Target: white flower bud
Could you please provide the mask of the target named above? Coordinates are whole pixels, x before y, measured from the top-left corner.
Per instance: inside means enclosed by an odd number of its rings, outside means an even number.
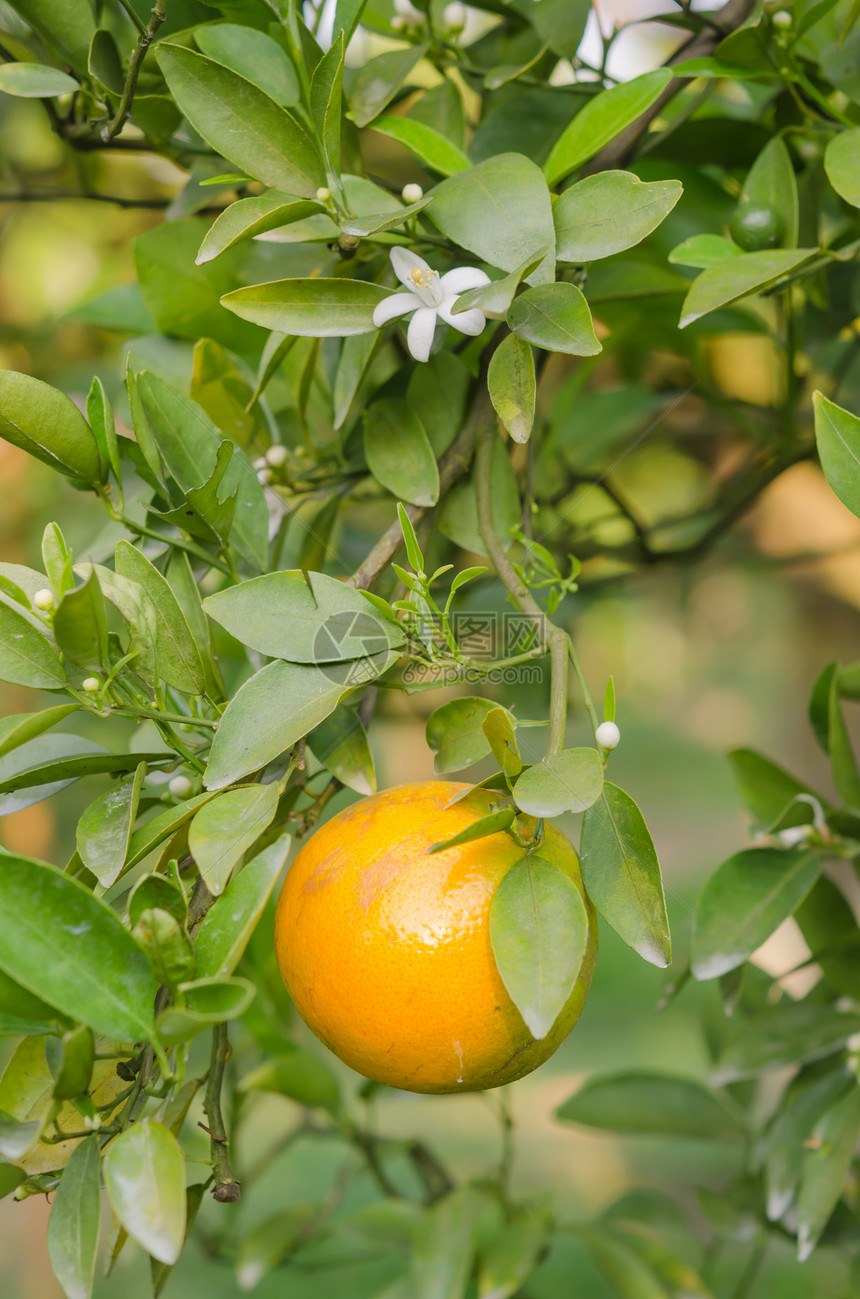
[[[405,24],[409,24],[416,25],[424,22],[426,15],[408,0],[394,0],[394,6],[395,14],[403,19]]]
[[[253,462],[253,467],[255,471],[259,471],[267,467],[268,462],[265,456],[257,457]]]
[[[402,31],[406,26],[406,20],[401,16],[395,14],[391,20],[391,28],[395,31]]]
[[[37,608],[44,611],[50,610],[54,604],[54,596],[53,591],[48,588],[41,588],[33,595],[33,605]]]
[[[613,721],[605,721],[597,727],[595,734],[595,738],[599,746],[606,750],[612,750],[616,748],[620,741],[621,735],[618,727]]]
[[[82,683],[82,689],[86,692],[91,694],[99,691],[101,687],[101,683],[99,679],[95,677],[87,677]]]
[[[331,191],[326,187],[319,187],[316,191],[315,196],[317,200],[322,203],[328,203],[331,199]]]
[[[452,0],[452,3],[447,4],[443,11],[443,22],[446,27],[451,28],[462,29],[465,25],[467,14],[465,5],[458,0]]]
[[[791,13],[786,10],[779,10],[772,15],[772,21],[774,26],[781,28],[787,28],[791,26],[793,21]]]
[[[173,777],[169,782],[168,787],[170,794],[179,799],[185,799],[192,793],[192,783],[187,776],[179,774]]]
[[[267,465],[258,471],[257,476],[260,483],[265,486],[271,484],[274,480],[275,476],[271,468]]]
[[[423,197],[423,190],[421,186],[416,183],[409,183],[403,187],[401,194],[404,201],[408,204],[412,204],[420,201]]]
[[[266,453],[265,459],[268,465],[276,468],[284,465],[288,458],[288,451],[283,445],[273,445]]]

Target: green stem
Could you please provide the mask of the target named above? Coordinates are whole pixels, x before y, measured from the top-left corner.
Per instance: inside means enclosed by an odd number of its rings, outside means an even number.
[[[169,713],[136,706],[133,710],[112,709],[112,715],[135,717],[146,717],[158,721],[164,721],[170,723],[185,724],[196,727],[200,726],[210,728],[217,728],[218,722],[214,720],[188,715]]]
[[[572,641],[568,637],[569,658],[582,691],[585,707],[595,731],[600,723],[599,717],[584,674],[575,651]]]
[[[213,1195],[218,1202],[233,1203],[240,1199],[240,1187],[232,1173],[229,1158],[229,1146],[221,1106],[221,1093],[225,1067],[231,1053],[229,1043],[226,1023],[216,1024],[213,1030],[210,1067],[204,1104],[210,1138],[211,1158],[215,1184]]]
[[[122,130],[130,114],[141,68],[146,54],[159,28],[165,19],[166,0],[155,0],[148,26],[139,33],[137,44],[130,57],[121,98],[114,117],[106,123],[101,132],[102,141],[107,143],[113,140]]]

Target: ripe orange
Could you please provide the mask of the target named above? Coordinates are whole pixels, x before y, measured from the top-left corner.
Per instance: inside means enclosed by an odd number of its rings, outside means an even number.
[[[597,920],[588,902],[589,941],[578,981],[548,1037],[535,1041],[509,997],[496,968],[489,935],[489,908],[498,883],[524,851],[504,832],[429,855],[429,846],[454,836],[488,812],[492,795],[482,789],[451,805],[469,787],[451,782],[431,782],[390,789],[350,806],[320,828],[299,853],[286,878],[276,913],[275,936],[278,963],[292,1000],[311,1030],[340,1058],[363,1075],[397,1088],[428,1093],[470,1091],[499,1086],[530,1073],[554,1052],[579,1018],[591,980],[597,949]],[[583,891],[577,855],[565,837],[549,824],[539,853],[560,866]]]

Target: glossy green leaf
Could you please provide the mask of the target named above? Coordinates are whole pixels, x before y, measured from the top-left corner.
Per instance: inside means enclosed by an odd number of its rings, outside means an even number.
[[[585,178],[564,191],[553,207],[559,261],[580,263],[610,256],[638,244],[662,222],[681,197],[682,187],[679,181],[642,182],[635,174],[623,171],[607,171]]]
[[[212,60],[185,48],[163,42],[159,45],[158,60],[175,100],[196,131],[221,155],[259,181],[300,197],[313,198],[318,187],[325,182],[322,164],[310,136],[296,118],[245,77]]]
[[[502,438],[496,438],[493,447],[490,474],[492,515],[495,532],[505,550],[514,542],[509,529],[518,527],[521,519],[521,507],[518,480],[511,463],[506,445]],[[474,479],[473,475],[455,485],[445,497],[438,518],[439,531],[462,548],[480,555],[486,555],[487,551],[480,531]]]
[[[830,985],[846,996],[860,999],[860,933],[854,913],[844,894],[826,875],[822,875],[795,912],[795,918],[805,940]]]
[[[230,69],[252,83],[280,105],[290,107],[300,102],[299,78],[281,46],[269,36],[253,27],[226,22],[201,25],[195,29],[194,38],[199,50],[205,55]]]
[[[55,50],[69,62],[75,71],[86,73],[88,48],[95,26],[91,7],[87,0],[63,0],[63,4],[58,7],[54,0],[14,0],[11,6],[45,41],[50,49]]]
[[[29,375],[5,370],[0,372],[0,436],[64,474],[91,484],[102,481],[102,469],[97,442],[85,419],[69,397],[47,384]]]
[[[600,352],[602,347],[595,334],[589,307],[580,289],[564,281],[528,289],[514,299],[507,313],[507,321],[512,331],[522,339],[548,350],[580,356],[591,356]]]
[[[400,143],[431,170],[443,176],[451,176],[470,168],[471,162],[462,150],[439,131],[421,121],[406,117],[383,115],[374,120],[372,129]]]
[[[397,210],[374,213],[346,219],[341,226],[343,233],[362,237],[390,230],[403,225],[414,215],[423,210],[430,202],[432,196],[428,195],[415,203],[401,207]]]
[[[247,1231],[242,1237],[236,1253],[236,1278],[242,1292],[253,1290],[265,1276],[278,1267],[288,1267],[291,1256],[313,1230],[314,1218],[318,1210],[311,1204],[301,1204],[283,1210]]]
[[[596,154],[652,105],[669,83],[672,75],[668,68],[660,68],[603,91],[588,102],[567,126],[553,147],[544,167],[548,183],[554,184]]]
[[[490,752],[489,742],[481,727],[482,720],[495,708],[493,701],[476,696],[466,696],[449,701],[435,709],[428,719],[426,725],[426,738],[428,746],[435,755],[434,764],[436,773],[441,774],[457,771],[474,764]]]
[[[112,406],[100,380],[96,375],[93,380],[88,394],[86,408],[88,421],[99,448],[100,455],[103,466],[109,466],[117,483],[121,485],[122,477],[118,443]]]
[[[423,1214],[414,1234],[406,1292],[414,1299],[464,1299],[477,1247],[478,1225],[487,1202],[481,1192],[471,1186],[462,1186],[450,1192]]]
[[[189,849],[210,892],[216,897],[222,893],[232,871],[244,854],[269,825],[274,817],[278,801],[278,784],[246,786],[227,792],[208,802],[195,814],[189,829]]]
[[[530,437],[534,421],[536,398],[535,366],[531,346],[515,334],[509,334],[492,355],[488,371],[487,382],[491,402],[502,425],[515,442],[526,443]]]
[[[306,279],[288,279],[236,289],[222,297],[223,305],[242,318],[289,335],[316,337],[337,337],[368,333],[375,329],[372,318],[374,307],[389,294],[382,286],[359,280],[344,279],[310,278]]]
[[[747,202],[769,207],[778,217],[783,227],[778,246],[786,248],[796,247],[798,234],[798,201],[797,184],[790,155],[782,136],[774,136],[758,156],[747,176],[742,189],[740,203]]]
[[[60,1034],[67,1023],[64,1016],[16,982],[0,968],[0,1036],[22,1036],[52,1034]]]
[[[824,156],[824,165],[827,176],[835,191],[844,199],[854,207],[860,207],[860,174],[858,176],[857,159],[860,148],[860,128],[854,128],[841,132],[833,137],[828,144]]]
[[[207,263],[239,242],[325,211],[324,205],[308,199],[295,200],[276,190],[270,190],[265,194],[239,200],[231,204],[218,215],[201,243],[196,259],[198,265]]]
[[[60,781],[79,779],[85,776],[134,770],[140,762],[158,762],[164,759],[164,752],[140,753],[119,752],[107,753],[99,746],[76,736],[61,735],[54,737],[39,737],[16,752],[16,757],[30,762],[41,752],[45,741],[49,741],[57,754],[47,760],[37,762],[33,765],[15,765],[14,774],[3,775],[0,781],[0,794],[8,794]],[[1,773],[7,770],[8,757],[0,768]]]
[[[115,559],[117,575],[137,583],[142,588],[155,610],[156,630],[155,650],[157,667],[162,678],[166,683],[187,694],[201,694],[205,688],[205,676],[200,655],[184,614],[167,580],[142,553],[126,541],[120,541],[116,548]]]
[[[708,267],[693,283],[683,304],[680,327],[685,327],[708,313],[744,297],[768,288],[816,255],[817,249],[779,249],[747,253],[726,259]]]
[[[82,586],[63,595],[56,607],[53,617],[53,630],[62,654],[72,663],[83,669],[97,672],[106,670],[108,659],[107,623],[104,602],[97,575],[92,569]]]
[[[420,419],[407,402],[398,398],[386,397],[373,402],[365,412],[363,429],[365,453],[370,470],[376,480],[396,497],[420,506],[436,504],[439,494],[439,476],[437,462]]]
[[[803,1263],[812,1253],[846,1186],[855,1155],[860,1126],[860,1086],[855,1085],[824,1114],[814,1130],[815,1147],[807,1151],[803,1164],[797,1200],[798,1246],[798,1260]]]
[[[71,552],[60,528],[56,522],[49,522],[46,526],[42,537],[41,550],[44,567],[56,595],[60,596],[74,589],[75,584]]]
[[[54,1078],[53,1097],[58,1100],[69,1100],[84,1095],[90,1087],[95,1059],[95,1048],[92,1030],[84,1025],[78,1025],[64,1034],[59,1044],[56,1060],[48,1059]]]
[[[696,1138],[719,1141],[740,1139],[741,1133],[726,1103],[708,1087],[694,1080],[658,1073],[631,1071],[590,1077],[555,1113],[558,1119],[612,1132]]]
[[[549,1215],[543,1209],[526,1207],[515,1211],[512,1218],[482,1247],[478,1275],[478,1293],[481,1299],[508,1299],[518,1293],[534,1270],[548,1242],[551,1226]]]
[[[205,1182],[200,1182],[186,1187],[186,1231],[185,1236],[186,1242],[193,1226],[209,1185]],[[150,1259],[153,1293],[153,1299],[158,1299],[172,1272],[172,1265],[163,1263],[155,1259]]]
[[[552,51],[563,58],[573,58],[579,48],[591,8],[589,0],[541,0],[528,11],[528,16],[542,42],[547,43]]]
[[[263,767],[284,752],[327,717],[348,691],[362,684],[367,684],[386,669],[392,657],[388,650],[360,659],[328,663],[323,666],[275,661],[259,671],[244,684],[230,702],[222,717],[211,751],[205,780],[208,790],[220,789]]]
[[[79,89],[79,83],[72,77],[58,69],[47,65],[36,63],[19,63],[9,62],[0,67],[0,92],[18,97],[31,98],[44,98],[73,93]]]
[[[829,485],[837,496],[855,515],[860,516],[860,418],[840,407],[819,392],[814,392],[813,397],[816,439],[822,468]]]
[[[630,1239],[626,1239],[618,1232],[588,1227],[581,1230],[580,1234],[601,1270],[610,1282],[613,1290],[621,1299],[671,1299],[671,1293],[664,1285],[654,1269],[636,1248]]]
[[[135,865],[161,844],[168,840],[191,819],[197,809],[215,795],[205,792],[165,810],[133,832],[129,845],[126,864],[129,868]]]
[[[504,319],[523,278],[532,274],[544,259],[548,250],[544,248],[539,250],[506,275],[487,284],[458,295],[452,314],[477,306],[489,317],[497,319]]]
[[[729,258],[743,255],[741,249],[731,240],[723,236],[707,233],[692,236],[672,250],[668,258],[669,263],[701,269],[705,269]]]
[[[521,154],[503,153],[444,181],[435,188],[428,215],[444,235],[490,264],[511,272],[543,248],[550,249],[541,264],[527,276],[529,283],[544,284],[553,279],[555,238],[550,197],[544,177],[535,163]]]
[[[495,760],[506,777],[514,778],[521,773],[523,765],[516,739],[513,720],[508,709],[501,707],[495,707],[481,720],[481,728],[488,741]]]
[[[22,608],[0,591],[0,680],[33,688],[54,689],[65,684],[65,676],[58,654],[46,635],[44,627],[35,616]]]
[[[311,113],[322,148],[328,185],[336,191],[341,191],[341,148],[342,90],[344,67],[344,39],[338,34],[313,71],[309,96]]]
[[[18,1120],[0,1110],[0,1158],[13,1162],[25,1156],[32,1148],[38,1139],[42,1126],[41,1120]]]
[[[671,961],[671,943],[660,869],[653,843],[641,812],[630,796],[613,784],[606,782],[602,797],[584,815],[580,848],[581,868],[588,896],[600,913],[624,941],[652,964],[665,967]]]
[[[771,826],[797,796],[808,792],[806,786],[767,758],[752,750],[740,749],[732,752],[729,757],[745,805],[756,819],[764,826]]]
[[[117,43],[112,33],[105,28],[98,28],[93,34],[88,56],[88,70],[93,79],[110,94],[121,96],[124,82],[124,70]]]
[[[589,926],[588,915],[580,891],[567,874],[554,864],[538,856],[526,856],[504,875],[494,895],[490,912],[490,936],[498,970],[507,991],[534,1038],[541,1039],[548,1034],[573,991],[586,950]]]
[[[208,544],[223,549],[228,544],[235,516],[238,492],[234,489],[232,493],[224,485],[235,448],[233,443],[225,439],[217,448],[215,465],[209,478],[199,487],[189,489],[185,494],[185,503],[173,509],[158,512],[158,517]]]
[[[364,796],[376,793],[376,778],[373,757],[365,729],[355,709],[340,704],[335,711],[309,734],[307,742],[313,754],[341,784]]]
[[[232,974],[262,914],[287,859],[291,840],[289,835],[283,835],[256,855],[227,886],[223,894],[209,910],[195,936],[198,977],[224,976]]]
[[[98,880],[103,889],[110,888],[122,871],[137,811],[143,779],[146,772],[146,763],[140,763],[133,776],[108,789],[83,812],[77,824],[76,837],[77,850],[83,862]]]
[[[175,989],[193,976],[195,967],[194,953],[191,944],[174,915],[156,906],[142,909],[131,934],[146,952],[158,983]],[[168,1040],[161,1034],[160,1021],[156,1028],[166,1045]]]
[[[755,1076],[759,1072],[789,1065],[793,1067],[831,1055],[860,1030],[860,1015],[854,1012],[844,1012],[825,1005],[806,1002],[784,1002],[743,1019],[722,1047],[711,1081],[719,1085]]]
[[[744,962],[797,907],[816,882],[820,872],[820,858],[817,852],[801,849],[752,848],[736,854],[723,863],[706,883],[696,911],[692,966],[694,976],[701,980],[718,977]]]
[[[833,781],[840,798],[849,808],[860,808],[860,776],[855,755],[842,710],[839,693],[838,673],[834,672],[830,683],[828,715],[828,745]]]
[[[471,842],[507,830],[513,825],[516,815],[515,809],[507,808],[489,814],[479,819],[449,839],[434,844],[429,848],[428,853],[433,854],[461,844]]]
[[[596,749],[587,747],[566,750],[530,767],[519,777],[514,788],[515,799],[521,810],[532,815],[554,817],[567,811],[580,812],[592,807],[600,797],[604,787],[603,764]]]
[[[381,618],[364,595],[338,580],[319,573],[304,573],[298,569],[265,574],[206,598],[203,605],[207,614],[243,643],[266,655],[308,664],[332,662],[373,654],[403,643],[403,634],[398,624]]]
[[[7,1197],[26,1179],[26,1174],[23,1170],[10,1163],[0,1161],[0,1199]]]
[[[233,1020],[244,1014],[253,1000],[256,990],[253,984],[242,978],[217,977],[200,979],[180,984],[178,990],[183,1002],[168,1007],[159,1018],[156,1027],[159,1038],[167,1046],[173,1046],[189,1040],[214,1024]]]
[[[427,45],[421,44],[386,52],[368,60],[357,72],[350,88],[350,103],[354,121],[360,127],[366,126],[386,107],[427,51]]]
[[[45,1001],[109,1037],[121,1041],[144,1041],[152,1032],[155,982],[145,955],[123,927],[115,913],[79,883],[50,866],[21,857],[0,854],[0,965],[11,977]]]
[[[128,900],[128,914],[131,925],[136,926],[145,910],[157,909],[165,911],[181,924],[185,925],[187,914],[187,899],[174,879],[162,874],[150,873],[140,877],[132,890]]]
[[[297,1049],[283,1055],[269,1060],[245,1075],[240,1084],[240,1091],[262,1090],[276,1092],[304,1105],[321,1107],[334,1112],[340,1108],[340,1089],[337,1079],[325,1062],[317,1056],[303,1050]]]
[[[763,1141],[763,1166],[766,1194],[767,1216],[772,1221],[779,1221],[792,1203],[807,1153],[804,1143],[821,1117],[855,1082],[849,1074],[841,1068],[811,1079],[801,1076],[792,1083]]]
[[[186,1215],[185,1178],[185,1160],[176,1138],[163,1124],[146,1117],[126,1129],[108,1147],[103,1158],[104,1181],[111,1207],[127,1233],[153,1257],[167,1264],[175,1264],[184,1243]]]

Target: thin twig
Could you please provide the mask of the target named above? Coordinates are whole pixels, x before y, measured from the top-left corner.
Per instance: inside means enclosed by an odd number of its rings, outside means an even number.
[[[123,91],[114,117],[105,123],[100,132],[102,142],[107,143],[115,139],[123,128],[131,112],[138,80],[144,59],[149,48],[166,16],[166,0],[155,0],[148,25],[138,36],[138,40],[129,60]]]
[[[211,1162],[214,1178],[213,1196],[218,1202],[233,1203],[240,1198],[240,1187],[232,1172],[229,1157],[229,1141],[227,1137],[221,1106],[221,1091],[226,1063],[231,1053],[226,1023],[216,1024],[213,1031],[210,1068],[204,1104],[204,1109],[209,1120]]]

